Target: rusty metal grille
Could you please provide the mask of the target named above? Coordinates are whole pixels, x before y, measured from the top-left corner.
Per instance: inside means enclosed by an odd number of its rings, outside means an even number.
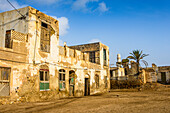
[[[18,32],[12,30],[12,39],[24,42],[26,41],[26,35],[22,33]]]

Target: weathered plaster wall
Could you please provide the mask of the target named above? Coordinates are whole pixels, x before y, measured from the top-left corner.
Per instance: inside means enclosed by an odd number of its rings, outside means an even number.
[[[27,36],[25,35],[28,31],[27,30],[28,25],[26,20],[18,19],[22,16],[17,13],[17,12],[13,10],[14,11],[9,11],[2,13],[0,13],[0,67],[7,67],[11,68],[11,74],[9,79],[10,83],[10,95],[15,96],[21,85],[24,84],[23,78],[27,75],[26,74],[28,68],[27,63],[27,45],[26,40]],[[9,29],[13,29],[16,31],[15,33],[21,32],[20,33],[20,37],[21,36],[22,36],[26,39],[22,41],[15,39],[14,38],[12,45],[12,49],[8,48],[4,48],[5,46],[5,38],[6,30],[11,30]],[[18,10],[24,15],[27,15],[28,9],[28,7],[26,7]],[[21,34],[21,33],[25,33],[23,34]],[[13,37],[13,34],[12,35]],[[18,37],[19,39],[19,36]]]
[[[170,71],[168,72],[166,72],[166,82],[169,83],[170,81]],[[159,72],[157,77],[159,82],[163,81],[162,80],[161,76],[161,72]]]
[[[0,58],[6,58],[11,61],[0,60],[0,67],[11,67],[10,87],[10,91],[12,96],[24,96],[28,99],[35,100],[35,101],[40,99],[51,98],[53,97],[56,98],[63,96],[69,96],[69,71],[74,70],[77,76],[75,79],[75,96],[84,96],[84,89],[85,79],[88,74],[90,81],[90,91],[92,95],[92,93],[101,92],[109,90],[110,84],[109,85],[110,80],[109,67],[109,54],[108,47],[102,44],[98,46],[99,51],[103,51],[103,48],[107,49],[107,56],[108,60],[107,66],[105,66],[89,62],[88,53],[84,54],[78,50],[72,50],[67,47],[64,48],[59,46],[59,30],[58,21],[51,17],[31,7],[27,7],[19,10],[24,14],[29,11],[27,21],[23,21],[21,26],[15,26],[17,31],[27,34],[27,41],[23,43],[24,42],[14,42],[14,46],[13,49],[0,48],[1,53],[0,54]],[[50,52],[42,52],[40,49],[41,27],[41,22],[47,23],[47,24],[51,25],[55,32],[51,37],[50,46]],[[40,67],[44,65],[48,66],[50,79],[49,82],[50,91],[40,91],[40,85],[39,87],[40,80],[39,73]],[[63,91],[59,91],[59,70],[63,68],[66,72],[66,79],[65,77],[66,89]],[[99,75],[99,87],[100,88],[96,89],[95,82],[95,74]],[[104,77],[107,76],[108,87],[106,89],[104,86]],[[100,62],[103,62],[103,54],[104,53],[100,52],[99,57],[101,57]],[[12,14],[14,16],[15,11],[13,11],[8,13],[10,19]],[[64,54],[60,54],[60,49],[64,49]],[[72,56],[70,51],[75,51],[75,55]],[[4,32],[1,31],[0,36],[4,36]],[[8,25],[8,28],[14,24],[12,23]],[[19,62],[13,62],[17,60]],[[5,29],[4,27],[0,29]],[[1,44],[3,47],[5,46]],[[9,56],[13,56],[12,58]]]
[[[158,67],[158,74],[157,78],[158,76],[158,81],[161,82],[163,81],[161,76],[161,72],[165,72],[166,76],[165,74],[166,78],[166,83],[170,83],[170,66],[161,66],[163,67]]]
[[[0,47],[5,47],[5,38],[6,30],[16,29],[14,30],[16,31],[27,34],[28,31],[27,30],[28,24],[26,20],[27,20],[27,18],[25,19],[20,19],[18,18],[22,17],[17,11],[13,10],[12,11],[8,11],[6,12],[0,13]],[[28,15],[28,7],[24,7],[26,8],[18,9],[22,15],[23,13],[24,17],[26,15]]]

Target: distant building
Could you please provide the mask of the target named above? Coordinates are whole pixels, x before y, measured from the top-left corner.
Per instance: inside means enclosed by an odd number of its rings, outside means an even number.
[[[127,76],[125,76],[125,68],[122,67],[121,65],[122,65],[121,61],[121,57],[119,53],[117,56],[117,64],[116,62],[117,67],[110,67],[110,79],[113,80],[126,80],[127,78]]]
[[[170,84],[170,66],[161,66],[163,67],[158,67],[158,82],[165,84],[169,84],[168,83]]]
[[[154,64],[153,63],[152,67],[144,68],[140,68],[139,76],[137,73],[138,73],[137,68],[137,63],[134,61],[130,61],[130,65],[129,62],[129,60],[124,62],[123,60],[127,60],[128,59],[123,59],[121,62],[121,57],[119,53],[117,56],[117,64],[116,62],[117,67],[110,67],[110,77],[111,75],[110,79],[113,80],[119,80],[117,81],[124,80],[129,80],[138,79],[143,80],[140,82],[145,83],[149,82],[150,83],[157,82],[157,74],[158,70],[156,65]]]
[[[151,67],[149,68],[144,68],[142,71],[142,77],[145,77],[143,79],[144,83],[156,83],[157,81],[157,74],[155,70]]]

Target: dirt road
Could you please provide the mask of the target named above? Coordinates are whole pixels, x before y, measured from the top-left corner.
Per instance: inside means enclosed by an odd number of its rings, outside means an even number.
[[[161,91],[150,91],[138,92],[134,92],[115,90],[112,92],[106,94],[94,96],[90,96],[79,98],[69,98],[65,99],[55,100],[44,102],[29,103],[25,103],[9,105],[1,105],[0,108],[0,113],[20,113],[18,112],[25,113],[128,113],[132,112],[137,113],[170,113],[170,92],[169,88]]]

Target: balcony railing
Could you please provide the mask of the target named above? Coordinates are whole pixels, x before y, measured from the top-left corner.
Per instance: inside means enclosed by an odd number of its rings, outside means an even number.
[[[10,38],[18,41],[26,42],[27,35],[13,30],[11,30],[12,32],[12,36],[11,34],[12,37]]]
[[[67,48],[60,46],[59,47],[59,55],[66,56],[68,56],[72,58],[78,58],[79,60],[83,60],[88,61],[89,57],[90,56],[86,53],[84,53],[80,51],[68,48]]]
[[[26,42],[27,36],[28,35],[12,30],[8,30],[7,32],[6,30],[5,44],[5,48],[11,48],[12,50],[13,46],[14,41]]]
[[[20,62],[26,62],[26,56],[27,52],[26,45],[27,35],[13,30],[9,30],[6,32],[5,43],[5,47],[0,47],[0,59],[5,61]]]

